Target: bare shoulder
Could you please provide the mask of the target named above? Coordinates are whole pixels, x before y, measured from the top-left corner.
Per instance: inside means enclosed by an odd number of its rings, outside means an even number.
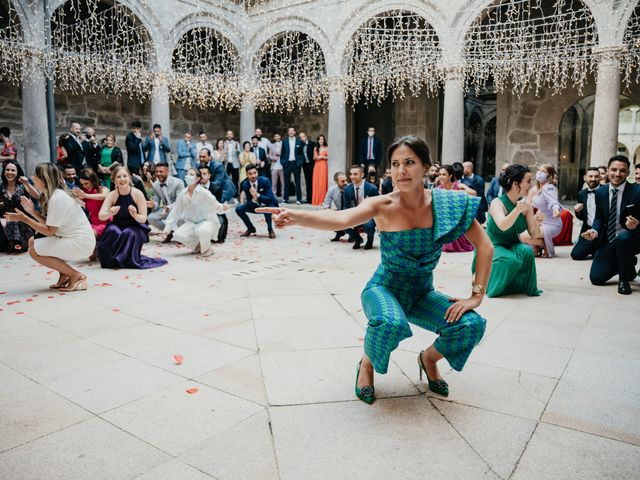
[[[131,191],[131,195],[133,199],[137,202],[138,201],[146,201],[144,195],[141,191],[134,187],[132,187]]]

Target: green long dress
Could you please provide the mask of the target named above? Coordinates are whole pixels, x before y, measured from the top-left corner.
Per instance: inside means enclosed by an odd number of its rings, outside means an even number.
[[[538,296],[543,292],[537,288],[537,277],[534,252],[531,247],[520,242],[518,235],[527,229],[527,223],[524,215],[520,214],[512,226],[506,231],[501,230],[496,224],[491,215],[488,216],[486,232],[494,245],[494,252],[491,275],[487,288],[487,297],[496,297],[511,294],[523,293],[530,296]],[[516,207],[504,193],[499,199],[505,207],[508,215]],[[475,274],[475,256],[472,267]]]

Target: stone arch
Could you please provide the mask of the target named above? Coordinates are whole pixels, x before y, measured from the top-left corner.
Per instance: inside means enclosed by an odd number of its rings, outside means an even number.
[[[326,63],[331,56],[333,51],[333,47],[331,42],[324,31],[317,25],[307,19],[296,16],[292,16],[277,21],[269,25],[269,28],[262,29],[259,33],[248,39],[248,48],[246,49],[245,66],[250,71],[256,68],[259,54],[267,42],[271,39],[288,32],[296,31],[306,35],[318,44],[323,54]]]
[[[194,14],[184,17],[174,26],[169,34],[169,45],[172,51],[176,48],[184,35],[190,31],[199,28],[206,28],[217,32],[222,36],[229,40],[238,54],[244,50],[245,40],[243,34],[231,23],[219,17],[207,13],[205,14]]]
[[[455,15],[452,22],[452,41],[457,44],[462,45],[464,44],[468,33],[471,27],[487,8],[493,6],[497,3],[505,3],[505,0],[498,2],[495,0],[472,0],[465,8],[461,8]],[[600,34],[601,31],[605,31],[610,18],[610,13],[607,7],[597,0],[580,0],[590,11],[594,18],[597,33]]]
[[[631,25],[631,23],[635,18],[640,17],[640,1],[635,3],[629,2],[624,2],[620,10],[618,27],[615,30],[617,36],[616,40],[617,40],[616,44],[624,43],[627,32]]]
[[[433,4],[429,1],[420,1],[412,0],[404,2],[396,1],[372,0],[370,2],[359,9],[357,14],[347,19],[338,29],[340,33],[337,38],[335,44],[335,58],[340,59],[340,70],[337,74],[343,74],[345,71],[346,63],[345,54],[353,37],[359,28],[375,17],[386,12],[397,11],[405,11],[423,17],[426,21],[435,31],[439,42],[442,42],[443,35],[441,33],[447,31],[447,20]]]
[[[30,43],[33,39],[32,25],[36,22],[33,21],[33,14],[31,9],[23,5],[23,2],[16,0],[5,0],[8,9],[12,9],[16,12],[18,19],[18,29],[22,37],[22,41],[26,44]],[[37,33],[38,29],[35,30]]]

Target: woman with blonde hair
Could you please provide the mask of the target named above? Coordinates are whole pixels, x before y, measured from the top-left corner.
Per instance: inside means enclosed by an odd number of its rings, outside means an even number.
[[[87,277],[79,271],[71,267],[67,262],[85,260],[91,255],[95,247],[96,240],[89,221],[79,205],[70,194],[58,168],[53,163],[41,163],[36,166],[33,181],[36,188],[41,194],[40,200],[42,215],[37,212],[32,201],[26,196],[21,198],[22,206],[27,213],[20,211],[4,215],[10,220],[23,222],[45,237],[36,239],[32,237],[29,240],[29,253],[36,262],[59,272],[58,282],[50,287],[65,292],[87,289]]]
[[[528,232],[521,233],[521,241],[530,245],[534,248],[536,255],[541,255],[541,249],[544,249],[544,257],[551,258],[555,256],[555,251],[553,239],[562,231],[562,222],[560,215],[563,207],[560,204],[558,198],[558,191],[555,185],[556,175],[556,170],[551,164],[542,164],[536,173],[537,187],[529,192],[529,200],[537,210],[544,215],[540,228],[540,232],[536,237],[532,237]]]
[[[159,258],[155,259],[141,255],[142,246],[149,241],[148,234],[151,228],[146,224],[147,218],[147,203],[143,192],[133,187],[131,176],[127,168],[117,165],[112,171],[112,182],[116,188],[108,194],[103,203],[99,213],[99,219],[104,221],[112,217],[112,221],[108,224],[97,246],[97,252],[102,268],[127,268],[146,269],[158,267],[164,265],[167,261]]]

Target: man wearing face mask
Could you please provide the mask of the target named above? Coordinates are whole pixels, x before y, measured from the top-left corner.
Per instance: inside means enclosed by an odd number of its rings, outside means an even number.
[[[361,141],[359,152],[359,163],[364,167],[364,171],[368,171],[369,165],[372,165],[377,169],[379,163],[382,157],[382,150],[381,143],[378,137],[375,136],[375,127],[369,126],[367,130],[367,137]]]
[[[583,233],[592,228],[596,213],[595,192],[600,185],[600,170],[596,167],[589,167],[584,176],[584,182],[588,186],[578,193],[578,201],[574,207],[575,216],[583,222],[580,233]],[[573,260],[585,260],[589,256],[595,253],[597,246],[597,241],[593,240],[588,240],[580,235],[577,241],[571,252],[571,256]]]
[[[177,198],[173,207],[167,218],[164,233],[168,237],[173,229],[173,239],[191,249],[193,254],[199,254],[204,257],[210,256],[214,253],[210,242],[217,239],[220,224],[218,218],[218,214],[223,214],[228,210],[227,206],[219,203],[211,193],[200,184],[201,172],[193,168],[189,168],[185,176],[185,181],[187,188],[181,191]],[[184,222],[177,227],[179,221]]]

